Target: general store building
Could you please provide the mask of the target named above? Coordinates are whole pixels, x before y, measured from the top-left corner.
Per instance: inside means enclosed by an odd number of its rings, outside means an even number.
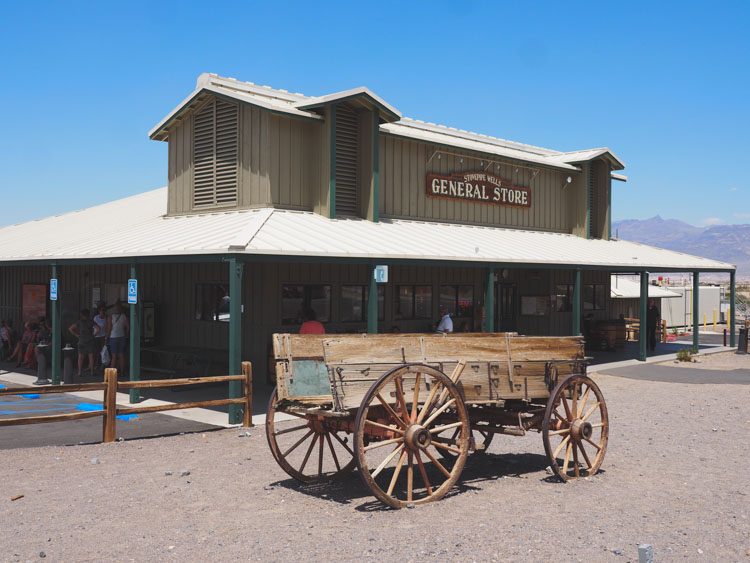
[[[610,238],[612,182],[625,181],[623,162],[608,148],[561,152],[410,119],[365,87],[314,98],[209,74],[200,75],[195,90],[148,133],[154,141],[168,143],[168,186],[96,207],[0,229],[0,318],[13,318],[18,327],[29,313],[30,287],[47,288],[51,278],[59,279],[59,301],[35,305],[55,317],[58,326],[69,326],[80,307],[126,298],[127,279],[138,279],[138,304],[130,309],[135,329],[131,344],[131,376],[139,377],[141,343],[219,351],[237,373],[240,359],[253,361],[256,374],[265,374],[272,333],[299,331],[302,310],[312,308],[329,332],[432,332],[442,304],[454,317],[454,327],[472,331],[514,331],[529,335],[578,334],[584,313],[602,320],[611,318],[610,274],[656,271],[728,272],[734,282],[733,265]],[[375,283],[376,266],[388,266],[387,283]],[[256,384],[265,384],[265,377],[256,375]]]

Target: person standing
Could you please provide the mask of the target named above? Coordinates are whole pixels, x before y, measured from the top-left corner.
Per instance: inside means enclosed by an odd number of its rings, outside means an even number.
[[[112,366],[118,370],[118,375],[124,375],[125,357],[125,351],[129,334],[129,322],[126,315],[122,311],[122,306],[118,301],[114,307],[114,312],[108,318],[107,332],[105,344],[109,344],[112,357]]]
[[[450,316],[445,307],[441,306],[439,312],[441,319],[437,326],[436,333],[449,334],[453,333],[453,322]]]
[[[98,307],[97,314],[94,316],[93,321],[98,327],[98,331],[95,337],[95,353],[96,351],[95,363],[97,366],[101,366],[101,352],[105,344],[108,326],[108,321],[106,313],[106,306],[101,302]]]
[[[78,339],[78,377],[82,376],[83,367],[86,355],[88,356],[89,364],[89,370],[92,377],[94,373],[94,361],[95,331],[99,329],[93,322],[90,317],[90,313],[88,309],[81,309],[78,321],[69,327],[69,332]]]
[[[305,319],[300,328],[300,334],[325,334],[325,326],[317,320],[317,316],[315,312],[311,307],[304,310],[304,317]]]
[[[654,298],[648,299],[647,316],[647,340],[650,351],[654,351],[656,346],[656,328],[660,321],[660,313],[655,304]]]

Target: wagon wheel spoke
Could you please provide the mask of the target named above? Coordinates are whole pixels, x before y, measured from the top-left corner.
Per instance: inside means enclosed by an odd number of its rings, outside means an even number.
[[[427,475],[419,452],[416,452],[416,457],[417,461],[423,481],[425,485],[428,495],[432,495],[432,489]]]
[[[336,454],[330,436],[330,432],[326,432],[325,436],[329,447],[330,452],[335,464],[337,471],[341,470],[337,455]]]
[[[268,407],[266,421],[266,434],[271,453],[284,471],[297,480],[304,482],[312,482],[331,478],[351,471],[355,464],[353,451],[339,435],[340,430],[329,420],[322,417],[295,413],[288,413],[278,409],[277,392],[274,388]],[[293,421],[279,421],[277,415],[282,412],[296,416]],[[316,444],[318,445],[317,460],[310,462]],[[300,418],[305,419],[305,424],[301,424]],[[330,439],[335,437],[335,442]]]
[[[579,448],[582,455],[587,464],[586,469],[589,470],[591,469],[593,465],[592,465],[591,461],[588,456],[584,446],[582,442],[579,442],[578,447]]]
[[[421,379],[422,373],[417,373],[415,381],[414,395],[412,401],[412,407],[411,411],[410,420],[413,424],[416,421],[418,413],[417,409],[420,390]]]
[[[551,395],[546,408],[542,428],[545,450],[553,472],[563,481],[596,473],[601,465],[606,449],[608,438],[608,414],[602,394],[597,385],[585,375],[572,375],[559,382]],[[596,451],[590,456],[585,444],[590,445]],[[558,408],[561,403],[566,415],[562,417]],[[562,461],[559,457],[564,451]]]
[[[468,414],[459,391],[446,375],[434,368],[422,365],[405,365],[390,371],[374,383],[363,399],[355,423],[355,454],[361,477],[376,497],[392,507],[400,508],[411,502],[418,504],[435,500],[445,495],[453,486],[460,475],[468,452],[470,430]],[[448,451],[453,457],[439,461],[434,452]],[[446,393],[443,401],[436,400],[441,389]],[[403,390],[413,382],[415,388],[408,387],[408,396]],[[430,393],[421,393],[424,385]]]
[[[300,467],[299,470],[302,474],[312,451],[318,439],[317,433],[311,442]]]

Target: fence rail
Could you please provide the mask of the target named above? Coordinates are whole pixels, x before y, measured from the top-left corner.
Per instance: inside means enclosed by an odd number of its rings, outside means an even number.
[[[201,408],[236,404],[244,406],[243,426],[252,426],[252,366],[250,362],[242,362],[242,375],[213,376],[189,378],[117,382],[117,369],[109,368],[105,370],[104,382],[39,387],[33,389],[33,394],[43,394],[66,393],[78,391],[103,391],[103,410],[53,415],[0,419],[0,427],[69,421],[103,416],[103,442],[114,442],[116,434],[116,419],[117,415],[148,413],[194,408]],[[226,382],[243,381],[243,397],[135,407],[117,407],[116,394],[120,390],[179,386]],[[0,395],[20,395],[29,394],[30,387],[13,387],[0,389]]]

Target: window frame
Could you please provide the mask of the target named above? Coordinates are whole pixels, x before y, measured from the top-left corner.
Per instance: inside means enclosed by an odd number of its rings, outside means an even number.
[[[339,294],[339,312],[340,322],[345,323],[360,323],[367,322],[369,312],[368,308],[369,290],[369,285],[365,284],[357,284],[348,283],[341,284]],[[362,319],[349,319],[347,320],[343,318],[343,311],[344,287],[357,287],[362,289],[361,303]],[[378,322],[384,321],[385,313],[385,284],[377,284],[378,298]]]
[[[199,322],[203,322],[229,324],[231,316],[231,310],[226,313],[226,319],[219,319],[222,313],[219,309],[221,304],[218,299],[214,302],[217,306],[214,318],[204,318],[203,309],[204,299],[198,304],[199,294],[198,286],[209,286],[212,288],[221,287],[231,303],[231,297],[228,282],[216,281],[196,281],[194,284],[194,302],[196,312],[200,311],[200,319],[195,313],[192,320]],[[199,295],[203,296],[202,290]]]
[[[397,284],[395,288],[396,299],[394,299],[394,321],[419,320],[423,320],[427,319],[432,320],[433,316],[433,301],[434,295],[433,286],[429,284]],[[417,316],[416,312],[417,294],[416,288],[428,288],[430,292],[429,312],[427,316]],[[411,288],[411,316],[406,316],[402,315],[399,319],[397,316],[399,309],[400,311],[401,295],[401,288],[405,287]]]

